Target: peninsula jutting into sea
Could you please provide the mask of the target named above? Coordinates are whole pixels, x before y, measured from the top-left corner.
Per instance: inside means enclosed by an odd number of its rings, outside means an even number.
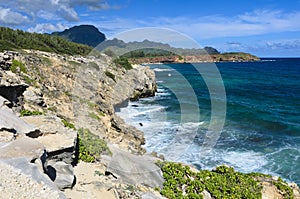
[[[119,39],[105,40],[105,36],[96,27],[85,25],[52,34],[40,34],[0,27],[0,78],[0,106],[0,180],[1,198],[175,198],[300,198],[300,191],[298,186],[300,182],[299,157],[299,127],[300,71],[298,58],[259,58],[248,53],[235,52],[223,53],[212,47],[193,49],[177,48],[164,43],[146,40],[139,42],[125,42]],[[225,123],[219,137],[205,156],[198,151],[205,145],[212,116],[217,121],[221,121],[220,115],[213,115],[212,104],[227,104],[227,110]],[[97,49],[90,37],[85,37],[88,31],[92,31],[96,38],[108,43],[104,49]],[[223,83],[226,90],[226,98],[218,98],[213,93],[217,91],[208,86]],[[123,48],[127,51],[132,48],[139,49],[117,56]],[[209,68],[217,68],[220,75],[209,73]]]

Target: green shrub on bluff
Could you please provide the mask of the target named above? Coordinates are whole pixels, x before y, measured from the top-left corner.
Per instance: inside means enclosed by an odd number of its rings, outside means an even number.
[[[179,163],[166,163],[162,165],[163,176],[165,180],[163,185],[163,189],[159,190],[161,194],[168,198],[174,199],[180,198],[184,199],[195,198],[203,198],[202,192],[205,190],[209,192],[213,198],[219,199],[228,198],[261,198],[261,191],[262,187],[254,178],[249,175],[233,171],[235,169],[224,166],[217,167],[214,171],[209,171],[205,170],[197,172],[197,173],[190,170],[190,168]]]
[[[129,62],[127,58],[123,57],[117,57],[119,58],[115,58],[113,61],[117,67],[126,68],[124,69],[128,70],[132,69],[132,66]]]
[[[11,63],[10,70],[14,73],[18,73],[20,72],[27,73],[27,69],[25,65],[22,63],[16,60],[12,60],[12,65]]]
[[[107,145],[107,144],[104,140],[99,138],[98,136],[91,133],[89,129],[85,129],[81,128],[78,130],[79,150],[79,160],[81,160],[87,162],[95,162],[95,161],[100,159],[101,154],[106,154],[111,155],[111,152]]]
[[[234,171],[234,169],[223,165],[217,167],[214,171],[203,170],[196,172],[191,171],[189,166],[184,166],[180,163],[166,162],[158,162],[157,164],[162,170],[165,181],[162,189],[156,188],[164,196],[171,199],[197,199],[203,198],[202,192],[205,190],[209,192],[214,199],[222,199],[226,198],[231,199],[258,199],[262,198],[262,191],[261,178],[275,185],[284,198],[285,199],[294,199],[293,190],[289,187],[287,183],[280,179],[276,180],[272,179],[272,176],[259,173],[252,173],[246,174]]]

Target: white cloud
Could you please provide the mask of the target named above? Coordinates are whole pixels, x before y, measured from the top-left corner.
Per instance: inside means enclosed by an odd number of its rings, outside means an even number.
[[[300,11],[292,13],[286,13],[276,10],[275,11],[269,10],[256,10],[254,11],[231,17],[216,15],[208,16],[204,16],[196,18],[186,17],[174,17],[176,18],[163,17],[147,18],[135,20],[127,18],[97,18],[95,17],[91,23],[96,25],[99,24],[99,28],[106,31],[109,36],[125,31],[136,28],[153,27],[169,28],[188,35],[199,41],[201,40],[225,37],[240,37],[272,33],[276,33],[292,31],[300,31]]]
[[[298,39],[287,39],[283,40],[278,40],[260,41],[246,42],[248,43],[242,42],[227,42],[226,44],[220,45],[219,49],[223,52],[238,51],[247,52],[264,57],[275,56],[279,56],[299,57],[300,47],[300,40]]]
[[[17,12],[11,11],[11,9],[10,8],[6,8],[0,7],[0,24],[9,25],[19,25],[25,23],[29,21],[28,17],[21,14]]]
[[[44,33],[52,32],[56,31],[60,31],[64,30],[69,27],[65,25],[59,23],[55,25],[48,23],[44,23],[42,24],[38,24],[34,27],[29,28],[28,30],[29,32]]]
[[[289,13],[285,13],[281,11],[263,10],[256,10],[256,11],[232,17],[218,16],[218,15],[198,17],[199,18],[179,17],[175,18],[159,17],[135,21],[135,28],[145,26],[170,28],[184,33],[197,39],[204,39],[222,37],[246,36],[289,31],[300,31],[300,12]],[[121,19],[126,23],[128,23],[129,19]],[[113,19],[110,24],[114,24],[117,22]],[[120,24],[120,19],[118,19],[118,20]]]
[[[19,13],[23,13],[31,17],[33,20],[41,18],[45,20],[64,20],[72,22],[80,20],[79,16],[75,9],[76,6],[85,6],[89,9],[93,11],[103,9],[114,9],[118,7],[112,6],[108,4],[106,0],[13,0],[15,1],[0,0],[0,6],[7,7],[11,8],[10,12],[17,13],[22,16],[24,16]],[[21,18],[15,18],[18,20],[13,24],[23,23],[17,21]]]

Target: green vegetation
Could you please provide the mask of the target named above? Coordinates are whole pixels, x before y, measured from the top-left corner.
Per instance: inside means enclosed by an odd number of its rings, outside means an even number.
[[[144,48],[146,49],[141,49],[132,51],[124,54],[122,57],[130,58],[134,58],[151,57],[168,56],[176,55],[175,53],[165,50],[161,49],[151,48]]]
[[[228,52],[220,54],[220,57],[223,58],[234,57],[247,60],[248,59],[259,59],[259,58],[255,56],[248,53],[240,52]]]
[[[89,117],[96,120],[100,120],[100,118],[97,114],[93,112],[89,112],[88,115]]]
[[[94,172],[94,176],[97,176],[95,175],[100,176],[101,176],[105,175],[98,170],[95,170]]]
[[[36,82],[35,81],[35,80],[30,77],[27,75],[22,75],[23,78],[26,84],[31,85]]]
[[[273,183],[284,197],[286,199],[294,199],[293,190],[281,179],[273,180],[271,175],[269,175],[258,173],[252,173],[246,174],[235,171],[233,168],[222,165],[217,167],[214,171],[203,170],[196,172],[191,171],[190,167],[181,165],[181,163],[165,162],[158,161],[156,164],[161,168],[165,181],[162,189],[156,188],[163,196],[172,199],[191,199],[203,198],[202,192],[205,190],[211,194],[212,198],[219,199],[227,198],[238,199],[244,199],[248,198],[255,199],[260,199],[262,196],[262,186],[260,180],[263,179]]]
[[[92,49],[91,47],[84,45],[71,42],[61,37],[57,36],[53,36],[45,34],[31,33],[20,30],[15,30],[8,28],[4,27],[0,27],[0,51],[6,50],[25,49],[30,49],[59,53],[72,55],[76,54],[87,55]]]
[[[24,109],[25,110],[21,110],[20,113],[20,115],[21,117],[26,116],[38,115],[42,115],[43,113],[39,111],[32,111]]]
[[[24,80],[26,84],[33,85],[31,84],[35,83],[35,80],[30,77],[27,73],[28,73],[28,71],[24,63],[20,62],[16,60],[12,60],[12,65],[11,63],[10,70],[14,73],[22,73],[21,76]]]
[[[126,68],[124,69],[128,70],[132,69],[132,65],[131,65],[126,57],[117,57],[119,58],[115,58],[113,61],[117,67]]]
[[[93,102],[87,100],[83,100],[81,101],[87,103],[87,104],[91,110],[92,109],[93,109],[97,107],[97,104]]]
[[[72,97],[72,93],[71,93],[68,91],[64,91],[65,95],[69,97]]]
[[[162,166],[163,176],[166,180],[163,185],[163,189],[160,190],[160,193],[164,196],[168,198],[174,199],[180,198],[184,199],[195,198],[203,198],[202,192],[205,190],[211,194],[213,198],[219,199],[228,198],[261,198],[261,191],[262,187],[251,175],[245,174],[239,172],[235,172],[233,168],[222,166],[217,167],[214,171],[210,171],[204,170],[196,173],[190,170],[190,168],[179,163],[159,163],[164,166]]]
[[[11,63],[10,69],[13,73],[17,73],[22,72],[26,74],[27,73],[27,69],[25,65],[22,63],[16,60],[12,60],[12,65]]]
[[[107,154],[111,155],[111,152],[108,147],[106,142],[102,139],[101,139],[96,135],[92,134],[89,129],[85,129],[81,128],[78,130],[79,148],[79,160],[81,160],[87,162],[95,162],[95,161],[100,159],[100,155],[103,154]]]
[[[291,199],[295,198],[293,196],[293,192],[292,188],[288,186],[286,182],[285,182],[280,178],[276,181],[274,181],[272,182],[283,195],[284,197],[284,199]]]
[[[76,129],[75,125],[69,122],[65,119],[61,119],[61,121],[64,125],[65,127],[76,130]]]
[[[115,75],[112,73],[108,71],[105,71],[105,75],[107,76],[116,82]]]

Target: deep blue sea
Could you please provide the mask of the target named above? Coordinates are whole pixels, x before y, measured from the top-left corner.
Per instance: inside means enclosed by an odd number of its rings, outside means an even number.
[[[295,182],[300,186],[300,58],[270,58],[255,62],[232,62],[216,63],[151,65],[150,67],[156,71],[158,91],[154,97],[142,99],[135,102],[129,102],[128,106],[120,109],[119,115],[126,121],[144,132],[146,141],[145,147],[148,152],[154,151],[164,155],[167,160],[180,161],[192,164],[201,169],[211,169],[218,165],[224,164],[232,166],[237,170],[243,172],[261,172],[279,176],[286,180]],[[224,122],[224,127],[218,131],[218,126]]]

